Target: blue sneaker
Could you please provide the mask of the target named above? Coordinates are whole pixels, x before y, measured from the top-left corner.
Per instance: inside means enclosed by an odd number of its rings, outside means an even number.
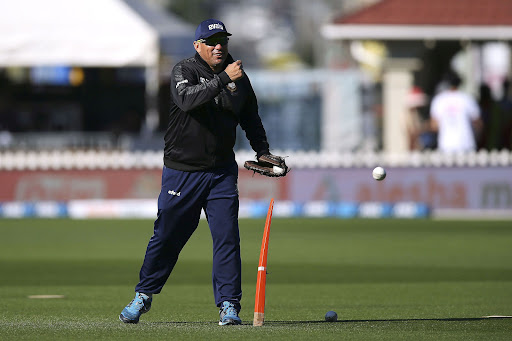
[[[238,312],[233,303],[226,301],[224,301],[221,306],[220,309],[219,313],[220,317],[219,325],[223,326],[224,325],[240,325],[242,322],[240,318],[238,316]]]
[[[152,300],[152,296],[149,296],[143,293],[136,292],[135,297],[123,310],[119,316],[120,320],[125,323],[133,323],[135,324],[139,322],[140,315],[149,311],[151,307]]]

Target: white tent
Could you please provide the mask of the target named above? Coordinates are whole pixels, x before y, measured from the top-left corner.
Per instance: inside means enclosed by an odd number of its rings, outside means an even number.
[[[158,60],[158,37],[156,31],[151,27],[121,0],[0,0],[0,67],[19,66],[50,66],[54,65],[119,67],[126,66],[155,66]]]
[[[122,0],[0,0],[0,67],[68,66],[91,67],[118,67],[137,66],[146,68],[146,129],[153,130],[158,126],[158,114],[155,103],[158,92],[158,74],[159,50],[158,33]]]

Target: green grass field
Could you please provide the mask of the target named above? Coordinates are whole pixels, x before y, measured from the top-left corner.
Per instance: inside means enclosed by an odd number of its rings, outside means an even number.
[[[252,327],[257,270],[264,220],[241,220],[243,275],[242,326],[217,326],[218,310],[214,305],[211,284],[211,241],[207,224],[203,221],[182,253],[179,262],[161,294],[155,296],[151,312],[142,316],[139,325],[125,325],[118,320],[119,311],[131,300],[148,239],[152,233],[152,220],[0,220],[0,340],[138,340],[340,340],[512,340],[512,318],[482,318],[491,315],[512,315],[512,221],[498,221],[285,219],[274,218],[270,234],[265,321],[264,327]],[[336,323],[323,322],[324,313],[335,310],[340,318]],[[34,299],[30,295],[64,295],[64,298]]]

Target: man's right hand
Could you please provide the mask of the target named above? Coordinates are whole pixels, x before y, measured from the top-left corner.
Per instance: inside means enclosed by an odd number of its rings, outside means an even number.
[[[242,64],[241,60],[237,60],[226,67],[225,71],[229,77],[233,82],[238,80],[242,78],[244,75]]]

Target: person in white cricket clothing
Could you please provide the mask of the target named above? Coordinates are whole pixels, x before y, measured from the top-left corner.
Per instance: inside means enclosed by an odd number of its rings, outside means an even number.
[[[481,128],[480,110],[478,105],[474,98],[458,89],[461,83],[461,79],[454,73],[450,73],[447,78],[449,84],[449,88],[436,95],[432,100],[430,112],[430,126],[432,131],[438,132],[438,150],[444,152],[453,153],[474,151],[476,147],[475,137]]]

